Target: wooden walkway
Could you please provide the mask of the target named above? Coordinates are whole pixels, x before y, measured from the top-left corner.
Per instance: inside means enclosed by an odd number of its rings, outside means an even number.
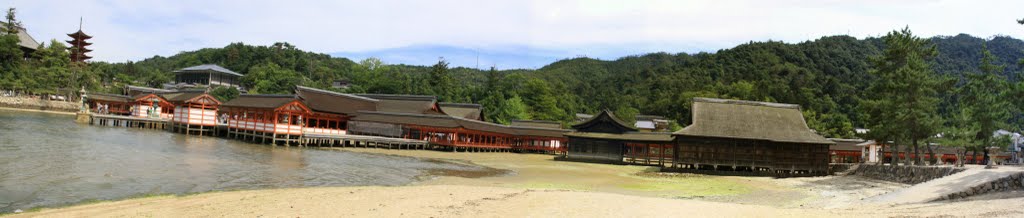
[[[146,118],[119,115],[91,114],[90,124],[97,125],[136,128],[158,129],[187,134],[196,133],[197,135],[212,136],[241,140],[256,143],[263,143],[303,146],[332,147],[354,147],[394,149],[433,150],[456,151],[462,150],[468,152],[510,152],[512,149],[499,149],[467,147],[446,143],[412,139],[346,134],[324,134],[304,132],[300,135],[282,135],[257,131],[228,128],[226,124],[219,123],[215,126],[209,127],[188,126],[174,123],[168,119]]]
[[[430,143],[424,140],[405,139],[374,136],[350,135],[304,133],[300,143],[305,146],[340,147],[369,147],[393,149],[431,149]]]
[[[90,124],[109,126],[114,126],[134,128],[163,129],[167,129],[170,123],[169,119],[149,118],[137,117],[118,115],[96,114],[91,114]]]

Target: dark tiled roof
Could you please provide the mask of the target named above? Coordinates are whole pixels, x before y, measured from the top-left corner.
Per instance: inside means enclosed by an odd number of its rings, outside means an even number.
[[[512,120],[509,126],[520,127],[535,127],[544,128],[561,129],[561,123],[553,121],[535,120]]]
[[[647,121],[658,119],[662,120],[666,119],[665,117],[656,115],[636,115],[635,117],[637,121],[644,120],[649,120]]]
[[[206,93],[203,91],[181,91],[177,92],[165,93],[161,94],[164,98],[171,102],[180,103],[194,98],[200,96],[204,95]]]
[[[296,95],[302,99],[307,106],[312,110],[320,112],[343,114],[353,115],[360,111],[369,111],[376,110],[379,100],[354,95],[335,92],[308,87],[300,86],[296,86]]]
[[[622,127],[628,131],[638,131],[634,126],[623,121],[616,117],[612,111],[606,110],[602,110],[599,114],[595,115],[588,119],[572,126],[572,128],[577,129],[585,128],[588,126],[596,124],[598,122],[600,122],[606,118],[610,120],[615,124]]]
[[[165,93],[174,92],[174,90],[164,89],[146,87],[138,86],[127,85],[125,88],[127,92],[128,95],[136,96],[137,95],[144,94],[157,93],[157,94],[161,93]]]
[[[436,96],[418,95],[408,95],[386,94],[372,94],[364,93],[362,94],[355,94],[355,95],[374,99],[383,100],[398,100],[419,101],[436,101]]]
[[[374,111],[359,111],[357,115],[352,120],[357,121],[376,122],[383,123],[400,124],[424,126],[450,128],[460,127],[459,123],[451,117],[446,115],[429,115],[423,114],[401,113]]]
[[[843,139],[829,138],[829,140],[837,143],[829,146],[830,150],[849,151],[859,151],[863,150],[863,146],[858,146],[858,144],[866,142],[861,139]]]
[[[558,129],[527,127],[514,127],[481,121],[442,115],[415,114],[373,111],[360,111],[353,121],[359,121],[422,126],[445,128],[462,128],[479,131],[511,135],[541,136],[546,137],[563,137],[561,136],[569,130]]]
[[[606,133],[590,132],[573,132],[569,133],[565,133],[564,136],[584,138],[601,139],[610,140],[633,141],[640,141],[663,142],[669,142],[673,140],[672,134],[667,132],[659,133],[651,133],[633,132],[629,132],[621,134]]]
[[[468,119],[479,120],[483,120],[483,110],[482,106],[478,104],[460,103],[438,103],[441,110],[443,112],[454,117],[459,117]]]
[[[781,142],[816,144],[835,144],[827,139],[812,132],[808,127],[798,105],[762,102],[702,98],[694,98],[691,111],[693,118],[693,124],[673,134],[683,136],[725,138],[763,140]]]
[[[298,99],[293,95],[252,95],[244,94],[230,101],[226,102],[221,105],[223,107],[234,107],[257,108],[271,109],[279,107]]]
[[[558,128],[553,128],[531,127],[524,127],[510,126],[507,128],[511,128],[515,130],[517,135],[530,136],[555,137],[560,138],[565,136],[563,134],[571,132],[571,130]]]
[[[399,113],[425,114],[436,115],[444,115],[444,114],[436,110],[436,96],[410,95],[399,95],[377,94],[355,94],[358,96],[379,100],[376,111]]]
[[[232,71],[215,64],[205,64],[203,65],[193,66],[174,71],[175,73],[190,72],[203,72],[210,71],[222,73],[232,75],[239,76],[243,76],[242,74]]]
[[[122,95],[105,93],[87,93],[87,99],[92,100],[100,101],[119,102],[131,102],[135,100],[131,97],[126,95]]]

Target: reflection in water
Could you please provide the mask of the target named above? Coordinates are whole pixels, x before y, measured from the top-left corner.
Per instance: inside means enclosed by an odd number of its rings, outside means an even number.
[[[222,190],[318,186],[393,185],[407,184],[429,171],[445,170],[466,171],[487,171],[479,167],[444,163],[404,157],[253,144],[212,137],[196,137],[155,130],[106,127],[75,124],[72,116],[0,110],[0,213],[40,206],[59,206],[91,199],[109,200],[149,194],[178,194]]]

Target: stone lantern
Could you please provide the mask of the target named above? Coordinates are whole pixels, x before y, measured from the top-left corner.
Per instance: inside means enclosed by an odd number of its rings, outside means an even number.
[[[81,90],[80,89],[81,95],[79,105],[80,105],[80,109],[76,114],[76,122],[81,123],[90,123],[91,121],[90,111],[89,106],[87,102],[87,96],[86,91],[83,86]]]
[[[997,167],[995,164],[995,159],[996,155],[994,154],[999,151],[999,147],[993,146],[987,148],[988,152],[988,160],[989,160],[985,168],[988,169],[996,169]]]

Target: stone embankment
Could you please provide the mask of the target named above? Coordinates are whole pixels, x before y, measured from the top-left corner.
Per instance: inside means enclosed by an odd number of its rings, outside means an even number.
[[[0,96],[0,107],[13,108],[26,109],[50,111],[75,112],[79,110],[79,105],[75,102],[56,101],[44,100],[38,98],[22,97],[4,97]]]
[[[917,184],[943,177],[966,170],[961,168],[934,166],[896,166],[884,165],[862,164],[854,169],[853,174],[869,178],[887,181],[896,182],[907,184]]]
[[[937,199],[938,201],[945,200],[959,200],[968,198],[974,196],[992,193],[1005,192],[1017,190],[1024,190],[1024,173],[1017,173],[1009,176],[969,188],[963,191],[948,194]]]

